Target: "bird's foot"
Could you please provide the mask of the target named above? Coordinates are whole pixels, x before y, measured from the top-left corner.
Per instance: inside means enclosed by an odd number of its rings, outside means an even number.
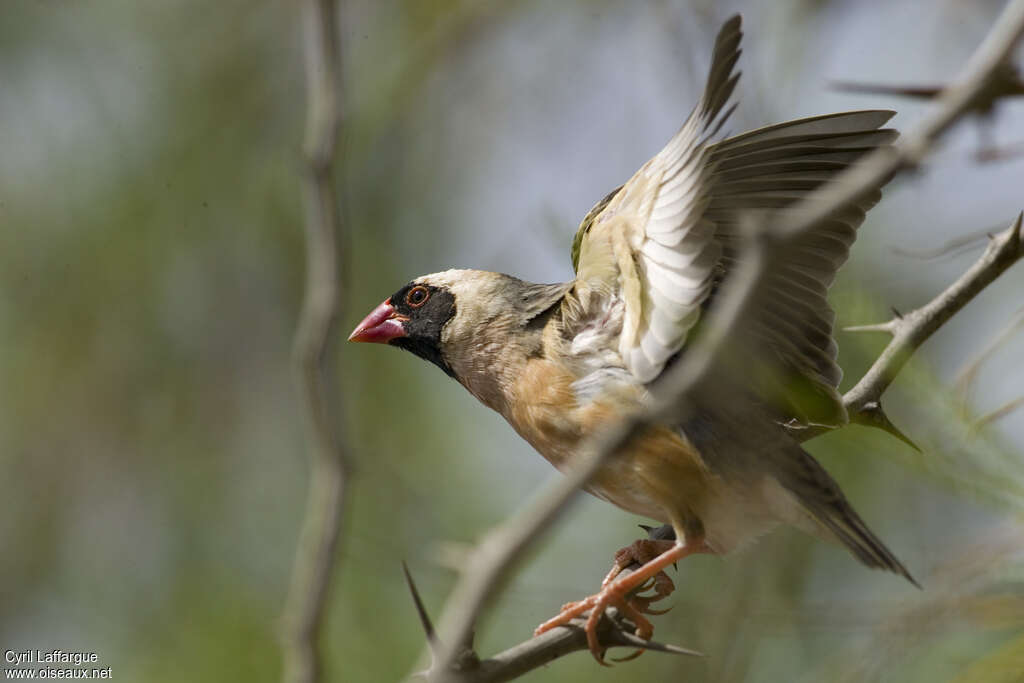
[[[635,565],[643,566],[657,558],[661,554],[673,548],[676,544],[674,540],[662,540],[640,539],[616,552],[613,566],[602,582],[602,588],[606,587],[626,568]],[[669,610],[652,610],[650,604],[668,597],[675,589],[674,583],[663,570],[653,575],[650,579],[638,588],[629,600],[634,608],[643,613],[655,615],[663,614]],[[638,595],[649,589],[653,589],[654,594]]]
[[[652,614],[660,613],[649,609],[649,604],[666,596],[672,591],[671,580],[664,574],[663,568],[700,549],[669,541],[638,542],[616,553],[616,564],[603,583],[599,592],[580,601],[567,604],[562,609],[560,614],[537,627],[534,635],[539,635],[556,627],[568,625],[570,621],[590,611],[584,627],[590,652],[601,665],[608,665],[604,660],[604,649],[600,644],[597,633],[597,627],[607,607],[615,607],[636,625],[635,636],[649,641],[653,634],[653,624],[643,616],[643,611]],[[620,554],[624,560],[635,545],[649,557],[651,549],[663,551],[649,558],[639,569],[625,576],[617,576],[633,559],[620,568]],[[655,588],[654,596],[631,596],[635,591],[643,590],[649,586]],[[667,592],[660,594],[666,587],[665,581],[669,582]],[[658,574],[665,578],[659,584]],[[636,652],[625,659],[635,658]],[[652,547],[649,543],[661,544]]]
[[[586,633],[589,650],[600,664],[608,666],[604,659],[605,650],[600,644],[597,635],[597,628],[601,618],[608,607],[616,607],[622,615],[631,620],[636,625],[635,634],[642,639],[649,640],[653,635],[653,624],[643,616],[640,610],[632,605],[630,600],[613,587],[605,587],[601,591],[582,600],[564,605],[560,614],[537,627],[534,634],[539,635],[556,627],[566,625],[572,620],[590,611],[584,628]]]

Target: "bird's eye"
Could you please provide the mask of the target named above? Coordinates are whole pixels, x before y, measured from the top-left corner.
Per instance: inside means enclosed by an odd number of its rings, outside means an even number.
[[[430,295],[429,290],[423,286],[416,286],[410,289],[405,298],[406,304],[414,308],[420,307],[426,303]]]

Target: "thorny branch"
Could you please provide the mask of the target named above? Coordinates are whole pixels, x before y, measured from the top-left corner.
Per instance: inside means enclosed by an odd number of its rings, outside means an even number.
[[[455,679],[461,683],[496,683],[511,680],[567,654],[588,649],[586,636],[582,628],[586,620],[580,618],[572,622],[579,628],[567,629],[556,629],[514,646],[485,660],[481,661],[472,648],[471,638],[459,648],[452,668],[458,673]],[[613,608],[608,611],[612,618],[601,621],[598,635],[600,642],[607,647],[622,646],[689,656],[703,656],[698,652],[672,645],[643,640],[633,634],[636,625],[623,618]],[[432,669],[417,675],[429,678],[442,648],[408,569],[403,565],[406,581],[425,632],[433,660]],[[633,568],[625,568],[620,576],[632,574]]]
[[[908,313],[896,313],[893,318],[884,323],[847,327],[847,332],[885,332],[892,336],[891,341],[856,385],[844,394],[843,401],[851,422],[885,430],[915,448],[917,447],[891,423],[882,408],[880,399],[912,354],[953,316],[1005,271],[1024,257],[1024,244],[1021,233],[1021,214],[1008,228],[992,236],[985,252],[961,277],[927,304]],[[805,428],[791,427],[793,437],[804,442],[827,431],[828,427],[813,426]],[[1000,418],[1002,414],[993,414],[988,421]]]
[[[1021,236],[1022,215],[1018,216],[1011,226],[993,237],[983,255],[952,285],[927,304],[911,312],[897,315],[885,323],[847,328],[848,331],[868,332],[872,331],[885,332],[892,335],[892,339],[880,356],[855,386],[844,395],[843,400],[853,422],[887,428],[888,421],[880,407],[880,398],[915,350],[946,322],[1000,275],[1024,256],[1024,243]]]
[[[662,386],[665,390],[648,410],[629,418],[587,441],[584,457],[565,476],[501,524],[488,532],[467,559],[465,570],[447,602],[440,624],[440,644],[426,677],[435,681],[504,680],[483,676],[479,668],[458,670],[453,667],[479,613],[511,572],[526,548],[559,516],[582,485],[612,456],[623,449],[649,424],[670,413],[716,359],[725,338],[742,312],[773,254],[844,207],[875,190],[898,173],[916,167],[942,133],[969,112],[988,109],[1000,95],[992,83],[1024,31],[1024,0],[1011,1],[958,77],[938,96],[934,110],[893,148],[876,151],[843,173],[835,182],[814,193],[773,220],[759,226],[749,244],[742,264],[722,289],[722,305],[709,316],[707,334],[700,336],[683,360],[671,368]],[[879,395],[892,379],[888,372],[880,370],[859,382],[849,404],[861,409],[869,408],[869,397]],[[959,309],[985,285],[949,297]],[[926,336],[919,331],[903,341],[903,351],[914,349]],[[540,647],[544,636],[523,643],[521,657],[526,657]],[[897,370],[903,361],[885,361],[888,367]],[[937,321],[942,316],[932,310],[930,320]],[[857,409],[851,413],[860,420]]]
[[[308,440],[312,458],[306,512],[294,560],[293,573],[282,616],[283,682],[288,683],[315,683],[321,679],[322,663],[319,640],[341,527],[347,469],[346,450],[337,427],[338,402],[328,392],[341,290],[338,244],[342,228],[334,185],[335,151],[341,122],[340,61],[339,31],[336,0],[304,0],[302,9],[308,108],[304,144],[303,186],[306,241],[306,278],[304,298],[293,348],[294,369],[306,416]]]

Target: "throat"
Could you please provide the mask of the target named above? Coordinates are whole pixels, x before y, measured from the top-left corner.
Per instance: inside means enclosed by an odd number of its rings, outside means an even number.
[[[434,364],[445,372],[450,377],[457,378],[452,368],[443,356],[437,344],[421,339],[415,339],[407,337],[399,337],[388,343],[411,352],[416,355]]]
[[[507,417],[507,411],[517,378],[522,372],[527,362],[527,356],[518,346],[512,345],[501,346],[488,344],[481,347],[477,353],[472,353],[452,359],[453,377],[486,406]]]

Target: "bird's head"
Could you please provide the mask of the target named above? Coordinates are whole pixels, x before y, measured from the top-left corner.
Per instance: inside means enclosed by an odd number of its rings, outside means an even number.
[[[395,292],[366,316],[349,337],[349,341],[381,343],[403,348],[433,363],[476,393],[473,386],[507,362],[509,354],[520,353],[537,342],[530,323],[560,300],[567,285],[535,285],[504,274],[475,270],[449,270],[416,278]]]
[[[462,302],[456,299],[474,298],[472,287],[460,281],[459,274],[469,274],[475,271],[447,271],[417,278],[402,287],[369,313],[349,336],[349,341],[381,343],[403,348],[435,364],[452,377],[454,372],[444,352],[446,342],[450,340],[449,329],[457,319]]]

